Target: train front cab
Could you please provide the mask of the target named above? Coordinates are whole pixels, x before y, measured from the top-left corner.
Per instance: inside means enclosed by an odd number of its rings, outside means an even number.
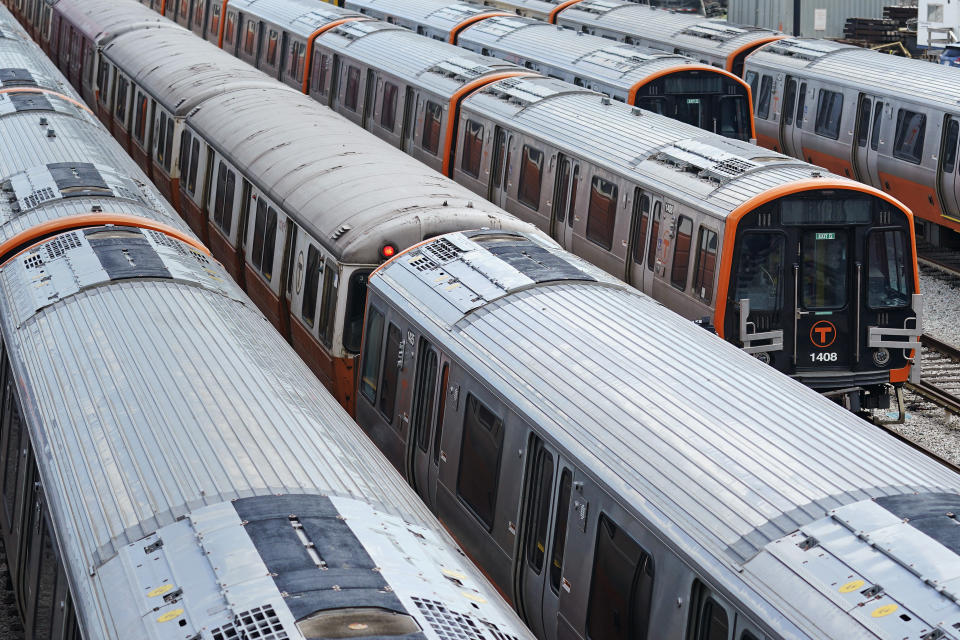
[[[919,371],[912,359],[922,327],[912,215],[893,199],[869,188],[823,188],[822,181],[810,181],[804,190],[751,201],[735,213],[727,227],[726,245],[734,248],[723,256],[729,281],[721,281],[718,302],[726,301],[725,310],[717,309],[717,332],[753,355],[854,410],[889,407],[889,384],[897,389]]]

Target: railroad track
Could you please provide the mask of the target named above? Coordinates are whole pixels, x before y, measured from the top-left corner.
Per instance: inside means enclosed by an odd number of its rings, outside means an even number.
[[[942,249],[927,245],[918,245],[918,262],[920,266],[935,269],[960,283],[960,251],[949,249]]]
[[[916,384],[908,383],[907,388],[954,414],[960,415],[960,349],[924,333],[920,338],[922,349],[922,380]]]

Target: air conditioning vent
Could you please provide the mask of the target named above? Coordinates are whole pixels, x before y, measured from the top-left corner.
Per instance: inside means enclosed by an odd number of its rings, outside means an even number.
[[[81,243],[77,232],[70,232],[60,236],[49,242],[45,246],[48,258],[48,260],[53,260],[64,255],[67,250],[80,247]]]
[[[239,613],[235,616],[234,621],[213,630],[212,635],[213,640],[285,640],[289,638],[271,604],[253,609]]]
[[[482,622],[482,628],[472,617],[447,609],[442,602],[414,597],[413,601],[441,640],[486,640],[488,636],[484,630],[499,640],[518,640],[513,636],[502,632],[494,624],[487,622]]]
[[[423,253],[429,253],[434,260],[439,264],[444,264],[458,258],[463,252],[448,240],[444,238],[441,238],[423,248]]]

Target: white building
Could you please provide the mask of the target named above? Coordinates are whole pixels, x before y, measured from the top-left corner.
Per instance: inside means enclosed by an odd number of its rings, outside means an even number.
[[[917,45],[922,48],[942,48],[946,45],[960,41],[960,0],[919,0],[918,10]]]

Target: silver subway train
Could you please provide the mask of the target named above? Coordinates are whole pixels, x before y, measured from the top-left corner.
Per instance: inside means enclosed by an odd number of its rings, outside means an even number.
[[[960,500],[960,475],[706,332],[574,256],[518,233],[464,232],[436,238],[396,257],[371,275],[357,409],[360,424],[544,640],[604,639],[665,640],[943,640],[960,638],[960,545],[956,534]]]
[[[909,376],[920,330],[913,222],[908,209],[886,193],[744,142],[727,139],[498,60],[479,56],[370,17],[310,0],[232,0],[225,5],[224,20],[210,18],[190,27],[234,54],[309,95],[491,201],[551,234],[561,245],[646,292],[688,318],[702,322],[771,365],[836,398],[850,408],[886,406],[889,384],[898,388]],[[99,91],[91,77],[86,93]],[[100,90],[101,100],[111,100],[109,91]],[[118,56],[111,64],[128,64]]]
[[[186,226],[7,11],[0,6],[0,368],[0,534],[25,637],[32,640],[313,639],[399,636],[445,640],[453,629],[486,640],[521,640],[533,637],[361,431]]]

